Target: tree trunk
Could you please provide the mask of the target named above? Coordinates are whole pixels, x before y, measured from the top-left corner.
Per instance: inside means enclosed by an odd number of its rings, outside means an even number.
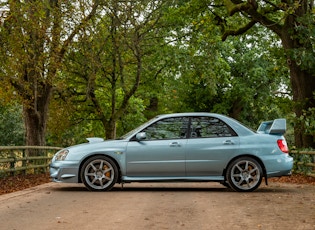
[[[315,107],[315,102],[313,93],[315,88],[315,76],[306,72],[306,71],[302,70],[300,66],[296,64],[296,62],[288,58],[288,63],[290,70],[290,77],[293,94],[294,108],[295,113],[297,118],[299,118],[303,115],[303,111],[305,111],[309,108]],[[305,125],[303,121],[297,121],[294,128],[295,134],[295,144],[297,148],[306,147],[310,147],[315,148],[315,144],[314,137],[305,133]]]
[[[314,96],[315,88],[315,74],[308,70],[302,67],[303,63],[301,63],[302,57],[295,57],[298,55],[293,55],[294,51],[301,49],[312,50],[312,44],[308,42],[309,40],[304,37],[301,38],[301,36],[296,28],[299,23],[296,15],[303,17],[302,16],[307,13],[307,7],[301,3],[301,6],[296,10],[296,14],[288,16],[286,19],[285,25],[282,29],[281,33],[279,34],[282,41],[283,46],[287,56],[287,63],[290,70],[290,78],[293,95],[294,109],[297,119],[294,126],[295,142],[296,147],[300,148],[305,147],[309,148],[310,147],[315,148],[315,141],[313,136],[306,133],[305,123],[298,119],[304,114],[302,113],[310,108],[315,107],[315,100]]]
[[[52,87],[46,85],[42,85],[43,89],[34,93],[34,95],[42,95],[34,98],[35,99],[24,100],[23,108],[23,112],[26,131],[26,146],[43,146],[46,144],[45,137],[48,115],[48,110],[50,98],[51,97]],[[35,151],[34,153],[30,153],[30,155],[36,155]],[[35,87],[34,90],[38,90]]]
[[[116,138],[116,121],[114,120],[110,120],[105,127],[106,135],[106,139],[107,139],[111,140]]]

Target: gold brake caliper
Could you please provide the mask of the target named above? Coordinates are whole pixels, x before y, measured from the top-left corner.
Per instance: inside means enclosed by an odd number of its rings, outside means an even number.
[[[111,177],[111,172],[109,171],[105,173],[105,176],[109,178]],[[104,170],[108,170],[110,168],[106,165],[104,165]]]

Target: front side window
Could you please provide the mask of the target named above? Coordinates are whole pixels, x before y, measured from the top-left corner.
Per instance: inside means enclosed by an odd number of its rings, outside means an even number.
[[[236,133],[225,123],[221,120],[217,118],[211,117],[193,117],[191,121],[191,126],[190,137],[193,138],[204,138],[223,137],[227,137],[236,136]]]
[[[146,134],[146,140],[156,140],[171,139],[175,139],[186,138],[189,120],[187,117],[177,117],[173,118],[167,118],[156,122],[143,130]]]

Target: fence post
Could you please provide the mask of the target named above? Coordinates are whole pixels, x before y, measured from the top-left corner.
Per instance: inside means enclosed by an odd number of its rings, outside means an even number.
[[[12,154],[10,158],[11,158],[14,160],[10,162],[10,168],[12,171],[10,173],[11,176],[14,176],[15,175],[15,171],[14,168],[15,170],[16,157],[13,155]]]
[[[22,163],[22,167],[26,168],[27,164],[28,164],[27,160],[23,160]],[[24,148],[22,151],[22,157],[25,158],[26,158],[26,153]],[[22,174],[25,175],[27,174],[26,169],[22,171]]]

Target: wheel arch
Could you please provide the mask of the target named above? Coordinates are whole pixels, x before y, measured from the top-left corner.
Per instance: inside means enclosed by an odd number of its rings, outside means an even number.
[[[81,174],[81,172],[83,164],[91,158],[97,156],[103,156],[107,157],[112,160],[115,164],[118,170],[118,181],[116,182],[120,183],[121,179],[121,169],[119,164],[117,160],[113,157],[105,153],[96,153],[94,154],[86,156],[82,161],[81,161],[78,172],[78,183],[82,183]]]
[[[263,178],[264,176],[267,181],[267,176],[265,175],[267,175],[265,166],[262,160],[258,157],[254,155],[248,154],[243,154],[245,155],[240,155],[233,157],[235,158],[230,159],[230,160],[226,166],[223,171],[224,180],[226,181],[227,180],[226,175],[227,170],[230,164],[235,160],[242,157],[248,157],[252,158],[257,161],[260,165],[263,171]]]

